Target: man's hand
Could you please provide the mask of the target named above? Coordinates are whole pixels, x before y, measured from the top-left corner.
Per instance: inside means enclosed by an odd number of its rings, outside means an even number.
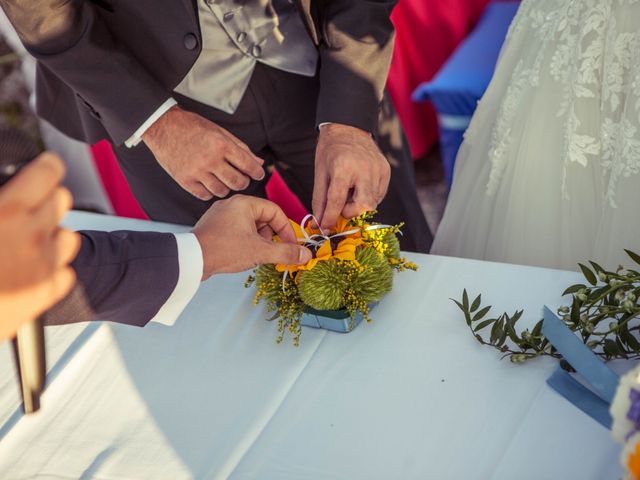
[[[181,187],[201,200],[209,200],[214,197],[223,198],[231,191],[241,191],[248,187],[251,179],[260,180],[264,178],[263,160],[253,155],[248,146],[223,128],[198,115],[174,106],[158,119],[142,136],[143,140],[152,152],[158,162]]]
[[[45,153],[22,169],[19,174],[0,189],[0,235],[2,247],[0,251],[0,339],[11,338],[22,324],[32,320],[59,301],[68,293],[75,281],[75,272],[68,266],[77,253],[80,245],[80,235],[58,227],[59,222],[73,204],[70,193],[59,185],[64,173],[64,164],[56,155]]]
[[[321,126],[315,161],[315,180],[312,205],[314,214],[323,229],[329,229],[334,227],[339,216],[351,218],[369,210],[374,210],[385,196],[390,179],[390,165],[380,151],[370,134],[354,127],[338,124]]]
[[[297,244],[295,234],[287,217],[279,207],[268,200],[242,195],[236,195],[227,200],[216,202],[203,216],[196,225],[193,230],[202,248],[204,259],[203,281],[213,274],[238,272],[250,269],[262,264],[274,263],[295,264],[304,264],[312,258],[310,250]],[[275,233],[283,242],[274,242],[272,238]]]

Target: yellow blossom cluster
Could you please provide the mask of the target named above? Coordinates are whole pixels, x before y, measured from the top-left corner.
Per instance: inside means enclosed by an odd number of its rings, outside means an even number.
[[[406,269],[414,271],[418,271],[418,266],[413,262],[408,261],[404,258],[390,258],[388,263],[398,271],[403,273]]]

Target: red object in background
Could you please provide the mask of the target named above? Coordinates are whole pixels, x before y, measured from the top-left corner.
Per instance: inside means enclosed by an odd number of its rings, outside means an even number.
[[[280,175],[275,170],[266,186],[267,198],[279,205],[288,217],[289,218],[299,223],[307,213],[306,209],[295,194],[290,190]]]
[[[94,163],[99,174],[108,197],[117,216],[141,219],[148,219],[148,217],[139,205],[132,193],[118,163],[110,145],[105,139],[90,147],[94,159]]]
[[[436,144],[438,137],[438,126],[435,112],[429,103],[415,104],[411,99],[411,94],[420,83],[432,79],[458,45],[474,27],[490,0],[400,0],[392,15],[392,20],[396,28],[396,40],[392,63],[388,81],[388,88],[408,139],[413,157],[418,158],[425,154]]]
[[[109,143],[104,140],[91,147],[94,162],[113,208],[116,215],[129,218],[148,219],[148,217],[139,205],[131,191]],[[275,202],[284,210],[288,217],[298,222],[307,214],[306,210],[297,197],[292,193],[279,175],[275,171],[266,187],[268,198]]]

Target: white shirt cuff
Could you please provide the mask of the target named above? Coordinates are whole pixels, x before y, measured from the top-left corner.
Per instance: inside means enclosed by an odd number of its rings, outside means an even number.
[[[134,132],[134,134],[125,141],[125,145],[128,149],[136,146],[142,141],[142,137],[145,132],[165,113],[172,107],[178,103],[172,98],[169,98]]]
[[[173,326],[175,322],[197,291],[203,275],[203,256],[200,244],[196,237],[193,233],[184,233],[182,234],[175,234],[177,245],[179,269],[178,280],[174,289],[170,296],[151,321],[169,326]]]
[[[318,125],[318,130],[327,125],[331,125],[335,123],[336,122],[323,122]],[[369,133],[373,138],[373,136],[369,131]]]

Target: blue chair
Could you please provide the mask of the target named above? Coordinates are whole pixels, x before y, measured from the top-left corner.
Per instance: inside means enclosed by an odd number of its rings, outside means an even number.
[[[478,24],[451,56],[432,81],[421,84],[413,93],[413,100],[417,102],[431,100],[438,114],[440,145],[446,180],[451,187],[455,160],[465,132],[478,103],[490,83],[505,36],[520,4],[518,1],[492,2],[486,9]]]

